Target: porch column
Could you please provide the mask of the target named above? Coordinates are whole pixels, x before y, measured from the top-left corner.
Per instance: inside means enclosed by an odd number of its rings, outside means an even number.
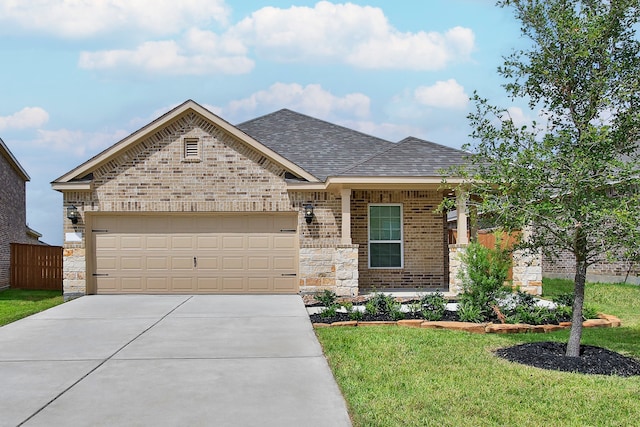
[[[462,189],[458,189],[456,193],[457,197],[456,203],[457,217],[457,244],[461,245],[465,245],[469,243],[469,240],[467,235],[468,223],[467,215],[466,211],[467,207],[468,193]]]
[[[347,189],[343,188],[341,191],[341,208],[342,214],[341,245],[352,245],[351,232],[351,215],[350,211],[351,197],[351,189]]]

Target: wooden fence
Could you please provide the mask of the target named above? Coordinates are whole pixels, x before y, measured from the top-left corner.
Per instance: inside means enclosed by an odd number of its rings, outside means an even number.
[[[477,239],[478,243],[487,248],[494,249],[496,246],[497,234],[491,231],[479,230],[477,234]],[[501,248],[511,248],[516,242],[519,233],[515,232],[507,238],[505,234],[500,235]],[[457,241],[457,230],[450,229],[448,233],[449,244],[455,244]],[[507,280],[513,280],[513,270],[510,266],[508,274]],[[468,234],[468,238],[470,238],[469,233]]]
[[[48,290],[63,290],[63,252],[62,247],[53,246],[11,243],[10,288]]]

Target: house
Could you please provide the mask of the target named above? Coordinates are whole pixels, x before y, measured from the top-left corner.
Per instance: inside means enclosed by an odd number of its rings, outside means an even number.
[[[234,126],[196,103],[189,100],[52,182],[52,188],[63,193],[65,215],[64,290],[66,297],[85,294],[134,293],[295,293],[331,289],[341,295],[354,295],[370,289],[406,288],[428,290],[449,290],[451,252],[448,244],[446,215],[434,211],[445,195],[439,170],[465,161],[465,152],[411,137],[395,143],[284,109]]]
[[[10,265],[11,243],[19,243],[40,244],[39,238],[43,236],[26,225],[26,182],[30,180],[29,176],[0,137],[0,182],[3,182],[0,186],[0,290],[10,286]]]

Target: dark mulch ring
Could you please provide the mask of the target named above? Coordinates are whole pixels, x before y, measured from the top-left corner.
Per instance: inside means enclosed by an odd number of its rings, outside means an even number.
[[[579,357],[565,357],[566,344],[555,342],[533,342],[500,349],[495,352],[497,356],[515,362],[544,369],[586,374],[609,375],[615,375],[625,377],[640,375],[640,361],[603,348],[586,345],[582,345]]]

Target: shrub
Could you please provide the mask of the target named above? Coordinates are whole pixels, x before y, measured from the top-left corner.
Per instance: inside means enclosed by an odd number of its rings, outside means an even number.
[[[338,306],[337,305],[333,305],[329,307],[324,307],[320,312],[320,317],[325,318],[330,318],[335,316],[336,315]]]
[[[484,319],[480,310],[478,306],[468,301],[460,301],[458,308],[458,316],[460,320],[464,322],[468,322],[481,323]]]
[[[315,299],[320,302],[323,306],[328,308],[329,307],[336,305],[336,303],[337,295],[332,291],[325,289],[323,292],[315,295]]]
[[[466,268],[460,270],[463,291],[459,299],[460,304],[479,322],[486,320],[492,316],[493,311],[492,306],[497,305],[500,300],[504,298],[508,290],[504,285],[511,262],[510,253],[506,250],[500,248],[499,241],[495,249],[489,249],[475,242],[467,246],[466,250],[460,257]]]
[[[446,300],[443,294],[439,292],[428,294],[423,296],[420,301],[421,309],[421,314],[426,320],[433,321],[441,320],[444,314],[446,307]]]
[[[552,297],[552,301],[558,305],[561,305],[571,307],[573,306],[574,297],[574,293],[562,293]]]

